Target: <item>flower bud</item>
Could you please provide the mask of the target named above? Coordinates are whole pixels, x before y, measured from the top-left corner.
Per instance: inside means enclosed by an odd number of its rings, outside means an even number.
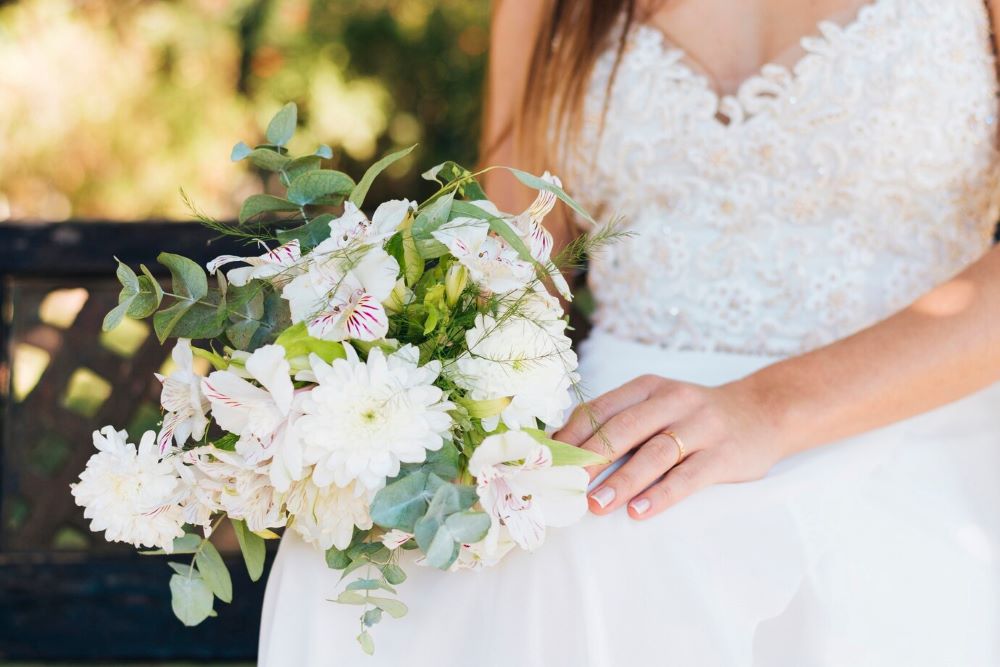
[[[445,285],[446,291],[446,299],[449,306],[454,307],[457,303],[467,284],[468,278],[468,271],[465,266],[455,261],[449,268],[446,277]]]

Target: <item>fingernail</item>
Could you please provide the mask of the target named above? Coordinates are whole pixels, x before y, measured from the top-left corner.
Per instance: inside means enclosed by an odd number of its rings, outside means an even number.
[[[590,496],[602,509],[607,507],[615,498],[615,491],[612,487],[606,486],[600,488]]]
[[[647,499],[643,498],[633,502],[631,505],[636,514],[640,515],[643,514],[651,508],[651,502]]]

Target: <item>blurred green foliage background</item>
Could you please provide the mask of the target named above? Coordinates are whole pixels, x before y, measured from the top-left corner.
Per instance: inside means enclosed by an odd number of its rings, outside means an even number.
[[[239,140],[256,143],[267,120],[286,100],[299,103],[301,125],[291,150],[310,153],[319,142],[332,145],[335,153],[332,166],[356,175],[376,156],[416,142],[421,146],[377,183],[372,199],[418,194],[421,170],[447,159],[475,162],[490,3],[478,0],[25,0],[0,5],[0,219],[106,218],[136,220],[151,217],[190,218],[177,190],[182,187],[203,211],[215,217],[233,217],[244,196],[267,187],[261,176],[228,162],[230,147]]]

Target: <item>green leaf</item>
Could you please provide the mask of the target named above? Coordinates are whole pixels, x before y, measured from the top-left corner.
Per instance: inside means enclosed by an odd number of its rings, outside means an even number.
[[[123,320],[128,310],[131,305],[131,301],[127,301],[118,305],[113,309],[107,313],[102,323],[102,330],[106,332],[115,329]]]
[[[168,566],[176,573],[182,576],[186,577],[192,574],[190,564],[174,562],[168,562]]]
[[[469,417],[476,419],[483,419],[499,415],[513,400],[509,397],[503,397],[495,399],[483,400],[475,400],[457,397],[453,400],[468,411]]]
[[[360,579],[352,582],[347,585],[346,590],[358,591],[359,590],[375,590],[380,588],[380,582],[375,579]]]
[[[252,149],[244,142],[240,141],[232,148],[230,159],[235,162],[243,160],[252,153]]]
[[[483,512],[463,511],[451,515],[445,522],[445,526],[457,542],[466,544],[477,542],[485,537],[491,525],[490,517]]]
[[[212,442],[213,446],[224,451],[235,451],[236,444],[239,440],[239,435],[231,433],[226,433],[226,434],[217,439]]]
[[[172,597],[171,604],[175,616],[186,626],[196,626],[211,615],[213,611],[213,594],[203,579],[199,576],[183,576],[179,574],[175,574],[171,577],[169,585]]]
[[[315,354],[328,364],[334,360],[347,358],[343,343],[323,340],[313,337],[308,334],[307,324],[300,322],[287,329],[274,341],[285,348],[286,356],[290,358]]]
[[[422,177],[428,180],[435,180],[446,185],[459,180],[463,181],[457,188],[459,195],[470,200],[484,200],[489,199],[478,183],[472,176],[472,172],[452,161],[447,161],[423,173]]]
[[[370,596],[368,600],[370,603],[381,609],[392,617],[397,619],[403,617],[407,613],[408,609],[402,602],[389,598],[374,596]]]
[[[272,144],[279,146],[284,146],[292,137],[296,128],[297,122],[297,105],[293,102],[289,102],[273,117],[268,126],[266,132],[267,140]]]
[[[460,551],[460,545],[446,526],[442,525],[436,530],[433,538],[425,551],[425,556],[427,563],[431,566],[444,570],[448,569],[457,558]]]
[[[374,640],[369,632],[366,630],[357,636],[357,640],[364,652],[368,655],[373,655],[375,650]]]
[[[232,582],[227,568],[216,547],[206,539],[195,556],[195,563],[205,582],[214,595],[224,602],[228,603],[232,602]]]
[[[351,562],[351,558],[344,552],[334,547],[332,547],[325,552],[326,563],[330,569],[342,570],[349,566]]]
[[[512,248],[516,251],[522,260],[533,264],[537,264],[531,255],[530,250],[518,234],[505,219],[495,216],[475,205],[468,202],[458,201],[453,203],[451,214],[452,220],[456,217],[469,217],[487,221],[491,230],[501,237]]]
[[[362,618],[362,621],[365,627],[371,627],[381,621],[383,612],[382,610],[376,607],[365,612]]]
[[[252,163],[257,167],[268,171],[277,172],[282,171],[291,160],[289,157],[280,154],[274,150],[266,148],[255,148],[249,156]]]
[[[429,497],[427,487],[429,477],[427,472],[417,471],[387,485],[377,493],[371,505],[372,520],[381,527],[389,529],[396,528],[409,532],[413,532],[415,522],[427,511]]]
[[[412,233],[415,239],[421,241],[433,239],[432,233],[448,221],[455,195],[452,190],[429,204],[417,214],[412,227]]]
[[[193,533],[187,533],[181,537],[174,539],[171,554],[177,555],[184,554],[194,554],[202,540],[201,536]],[[142,555],[163,555],[169,553],[163,548],[138,552]]]
[[[277,237],[282,244],[298,239],[303,253],[313,248],[329,238],[331,233],[330,222],[335,218],[332,214],[323,213],[305,224],[291,229],[277,231]]]
[[[227,322],[225,304],[221,295],[214,290],[208,297],[211,301],[194,303],[186,302],[180,302],[174,306],[182,304],[186,306],[170,325],[170,330],[163,336],[181,337],[195,339],[207,339],[219,337],[224,330]],[[175,307],[171,308],[156,314],[154,318],[154,327],[160,335],[157,318]]]
[[[576,466],[585,467],[597,465],[604,465],[610,463],[608,459],[594,452],[549,438],[543,431],[536,429],[524,428],[523,431],[531,436],[538,442],[548,447],[552,455],[552,466]]]
[[[265,560],[266,550],[263,538],[249,530],[244,521],[229,519],[235,532],[251,581],[257,581],[262,576]]]
[[[182,298],[197,300],[205,297],[208,291],[207,277],[201,266],[186,257],[164,252],[159,254],[157,260],[171,272],[173,291]]]
[[[310,155],[294,159],[285,167],[284,171],[289,181],[302,174],[311,171],[320,170],[322,162],[321,157],[314,155]]]
[[[452,441],[445,441],[440,449],[428,452],[425,462],[422,466],[427,472],[432,473],[443,479],[453,479],[459,476],[459,453],[457,448]]]
[[[298,211],[299,207],[291,202],[281,198],[265,194],[255,194],[247,198],[243,203],[240,210],[238,219],[241,224],[254,217],[264,213],[279,211]]]
[[[193,306],[193,302],[187,301],[179,301],[171,306],[155,314],[153,320],[154,330],[160,343],[164,343],[186,312]]]
[[[394,152],[382,158],[370,166],[350,194],[349,200],[360,209],[374,180],[379,174],[391,165],[409,154],[417,145],[413,145],[408,148]]]
[[[321,144],[315,151],[315,155],[321,158],[326,159],[331,159],[333,156],[333,151],[331,147],[325,144]]]
[[[597,224],[593,217],[579,204],[564,191],[561,187],[557,186],[529,173],[514,168],[504,167],[514,175],[518,180],[532,188],[549,192],[555,195],[579,215],[592,224]]]
[[[355,591],[350,591],[346,590],[341,592],[336,599],[337,602],[342,604],[359,605],[363,605],[367,604],[366,597]]]
[[[312,204],[331,198],[335,200],[341,199],[349,194],[354,186],[354,182],[348,175],[337,171],[320,169],[303,173],[292,180],[289,186],[287,196],[288,200],[301,206]]]
[[[396,564],[390,564],[385,566],[382,570],[383,575],[389,584],[398,585],[402,583],[406,580],[407,576],[404,570]]]

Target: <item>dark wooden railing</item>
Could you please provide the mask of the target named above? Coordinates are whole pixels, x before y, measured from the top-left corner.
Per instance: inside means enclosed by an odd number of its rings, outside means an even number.
[[[163,250],[183,254],[203,263],[216,255],[246,249],[193,223],[154,221],[135,223],[74,221],[52,224],[0,223],[0,508],[0,664],[10,660],[250,660],[254,659],[264,582],[250,583],[238,554],[220,537],[234,580],[234,603],[217,605],[219,616],[189,630],[172,616],[167,583],[171,572],[163,558],[137,556],[131,547],[106,544],[101,536],[90,532],[68,489],[93,451],[90,432],[108,423],[127,429],[134,438],[159,420],[157,384],[151,375],[166,360],[170,349],[159,346],[147,323],[130,322],[110,335],[101,333],[101,318],[117,302],[118,284],[114,278],[115,256],[136,268],[141,262],[157,273],[156,255]]]

